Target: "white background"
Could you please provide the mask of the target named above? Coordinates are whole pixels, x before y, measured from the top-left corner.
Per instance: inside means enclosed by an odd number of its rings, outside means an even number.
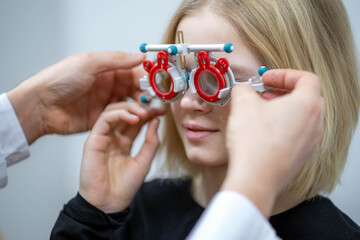
[[[138,52],[138,47],[142,42],[155,43],[160,43],[162,36],[171,16],[180,4],[180,0],[160,0],[154,1],[138,0],[134,1],[116,0],[91,1],[87,0],[67,0],[59,1],[37,0],[30,1],[20,0],[0,0],[0,92],[6,92],[24,80],[47,66],[51,65],[72,54],[85,51],[120,50],[130,52]],[[76,194],[78,187],[79,170],[83,144],[88,132],[71,136],[45,136],[35,142],[31,147],[31,157],[24,161],[9,168],[9,185],[4,189],[0,190],[0,233],[7,239],[48,239],[51,230],[60,210],[65,203]],[[357,130],[350,149],[349,158],[342,178],[342,182],[330,197],[338,207],[351,217],[355,221],[360,225],[360,177],[358,173],[360,169],[360,131]],[[360,45],[360,16],[357,12],[360,8],[360,1],[344,0],[349,13],[358,47]]]

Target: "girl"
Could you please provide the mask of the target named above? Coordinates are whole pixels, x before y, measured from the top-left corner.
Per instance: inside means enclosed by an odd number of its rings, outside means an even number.
[[[279,1],[267,0],[262,1],[244,0],[185,0],[171,22],[165,35],[164,43],[175,43],[176,31],[183,31],[187,43],[219,43],[232,42],[236,48],[232,54],[219,53],[214,56],[227,58],[237,81],[245,81],[256,74],[258,67],[265,65],[273,69],[288,68],[312,72],[320,78],[322,85],[322,95],[326,103],[324,136],[311,159],[276,199],[270,221],[279,236],[284,239],[360,239],[360,228],[326,198],[317,195],[322,192],[330,192],[337,183],[346,160],[351,137],[357,122],[360,99],[357,65],[352,35],[345,9],[340,0],[306,0],[302,1],[286,0]],[[107,119],[118,118],[123,122],[117,124],[114,132],[100,119],[85,144],[79,193],[63,210],[53,230],[53,237],[70,236],[112,237],[119,239],[182,239],[186,237],[211,199],[223,183],[228,167],[228,155],[225,143],[227,121],[231,102],[223,107],[208,104],[197,95],[187,91],[183,97],[167,106],[162,147],[166,154],[166,165],[171,173],[180,177],[175,180],[155,180],[149,183],[142,184],[158,145],[156,134],[158,120],[152,120],[149,125],[144,145],[135,159],[129,156],[131,144],[144,122],[164,113],[164,110],[145,110],[135,103],[121,103],[107,107]],[[261,96],[266,99],[273,99],[284,91],[268,91]],[[195,67],[194,57],[187,56],[185,68],[189,71]],[[294,154],[299,154],[297,142],[293,142]],[[261,156],[261,146],[257,149]]]

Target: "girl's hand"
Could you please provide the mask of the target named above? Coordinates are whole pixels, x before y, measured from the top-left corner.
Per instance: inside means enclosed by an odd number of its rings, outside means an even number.
[[[90,203],[96,207],[107,213],[117,212],[125,210],[129,205],[142,184],[149,170],[151,162],[159,146],[159,140],[157,134],[157,129],[160,121],[155,117],[165,114],[165,109],[161,109],[145,108],[134,102],[120,102],[122,103],[110,104],[100,116],[93,128],[85,144],[80,177],[80,186],[79,193]],[[141,148],[139,153],[134,157],[130,157],[130,153],[133,142],[144,124],[150,120],[147,131],[145,141]]]

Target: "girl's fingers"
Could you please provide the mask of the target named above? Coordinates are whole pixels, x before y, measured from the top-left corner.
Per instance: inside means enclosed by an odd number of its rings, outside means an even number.
[[[129,111],[129,112],[139,116],[142,120],[150,119],[154,117],[162,115],[166,112],[166,108],[154,108],[147,106],[143,106],[136,102],[126,102],[121,102],[109,104],[106,108],[105,111],[111,111],[117,109],[123,109]]]
[[[137,136],[139,133],[141,129],[144,124],[152,119],[162,115],[166,112],[166,109],[153,109],[153,108],[148,110],[146,117],[142,118],[140,118],[140,120],[136,125],[132,126],[128,126],[122,133],[123,134],[130,138],[132,140],[134,140]]]
[[[159,125],[159,119],[155,118],[149,122],[148,127],[145,138],[145,141],[141,148],[139,152],[135,157],[135,159],[140,165],[144,167],[144,171],[147,172],[149,171],[150,165],[153,158],[154,157],[159,146],[159,139],[157,134],[157,130]]]
[[[139,116],[139,117],[143,117],[146,116],[147,112],[147,111],[144,107],[140,106],[137,102],[132,102],[120,101],[122,102],[113,103],[109,104],[105,109],[104,111],[106,112],[115,110],[119,109],[123,109],[129,111],[129,112]]]
[[[105,135],[111,130],[118,126],[119,123],[123,122],[127,124],[133,125],[137,123],[140,119],[138,116],[131,113],[123,109],[118,109],[120,110],[115,110],[107,112],[102,113],[97,121],[94,126],[91,132],[92,134]]]
[[[92,131],[92,134],[105,135],[109,133],[109,131],[114,130],[114,132],[118,137],[123,136],[130,140],[130,141],[134,141],[141,129],[144,124],[155,117],[162,115],[166,112],[166,108],[159,108],[159,109],[147,107],[141,107],[138,103],[134,102],[121,102],[108,105],[95,124]]]

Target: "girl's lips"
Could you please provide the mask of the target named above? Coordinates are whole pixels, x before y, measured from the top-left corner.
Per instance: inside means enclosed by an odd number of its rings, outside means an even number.
[[[203,140],[208,137],[209,137],[218,131],[195,131],[188,129],[186,129],[186,137],[191,141],[199,141]]]
[[[186,128],[186,137],[191,141],[199,141],[203,140],[208,137],[219,131],[217,129],[213,129],[201,126],[196,124],[188,123],[184,123],[184,127]]]

